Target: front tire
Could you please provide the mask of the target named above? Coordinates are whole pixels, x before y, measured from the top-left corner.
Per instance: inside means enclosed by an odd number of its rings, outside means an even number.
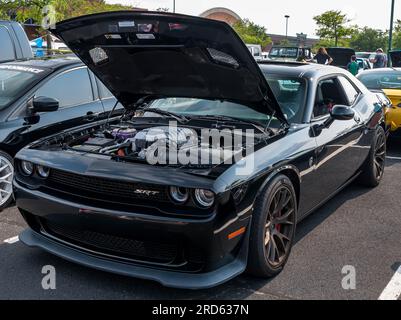
[[[289,178],[284,175],[279,175],[272,180],[264,189],[262,193],[256,200],[252,223],[249,252],[248,267],[248,272],[254,276],[266,278],[273,277],[280,273],[283,269],[289,257],[294,240],[296,227],[297,205],[295,190]]]
[[[12,203],[13,199],[13,191],[12,184],[14,173],[13,160],[11,156],[4,152],[0,151],[0,211],[5,209]]]
[[[366,187],[373,188],[377,187],[380,183],[383,177],[385,168],[386,154],[387,149],[386,144],[386,135],[384,130],[380,125],[376,130],[370,153],[359,178],[359,183]]]

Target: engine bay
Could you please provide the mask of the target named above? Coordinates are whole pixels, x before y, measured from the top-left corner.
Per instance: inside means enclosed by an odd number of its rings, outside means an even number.
[[[202,128],[183,126],[171,127],[162,124],[146,125],[122,121],[114,124],[101,125],[95,128],[72,132],[57,141],[57,145],[70,152],[108,156],[118,161],[152,162],[156,158],[157,162],[150,164],[175,165],[203,165],[220,164],[229,160],[239,153],[243,153],[250,144],[255,145],[255,137],[248,138],[242,131],[231,131],[232,135],[226,139],[220,136],[216,138],[209,136],[204,137]],[[183,164],[180,160],[186,156]],[[185,155],[180,158],[177,154]],[[48,142],[47,147],[51,147]]]

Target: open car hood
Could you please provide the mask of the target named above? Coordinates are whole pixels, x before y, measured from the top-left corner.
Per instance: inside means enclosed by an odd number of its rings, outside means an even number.
[[[213,100],[225,100],[249,106],[260,112],[275,116],[284,122],[287,122],[262,72],[246,46],[231,27],[226,23],[202,18],[157,12],[122,11],[85,16],[60,22],[52,32],[56,36],[64,41],[68,46],[97,76],[126,108],[135,109],[141,99],[148,97],[184,97]]]
[[[349,48],[345,48],[333,47],[331,48],[327,48],[326,50],[333,60],[333,62],[331,65],[339,67],[346,68],[348,64],[351,60],[351,57],[356,54],[354,49]]]
[[[401,50],[396,50],[398,51],[392,51],[390,52],[390,56],[393,68],[394,67],[401,68]]]

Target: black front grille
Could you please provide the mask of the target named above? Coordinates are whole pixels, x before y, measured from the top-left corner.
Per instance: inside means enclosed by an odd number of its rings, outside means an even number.
[[[166,187],[147,184],[138,184],[102,178],[80,175],[57,170],[53,170],[46,183],[48,187],[61,191],[65,191],[78,196],[87,195],[94,199],[105,200],[115,197],[122,199],[128,200],[129,204],[133,200],[156,201],[169,202],[169,199]]]
[[[141,241],[92,231],[69,228],[57,224],[53,222],[44,222],[43,225],[47,232],[56,237],[69,242],[72,242],[79,246],[98,252],[130,259],[144,260],[144,261],[167,264],[172,263],[177,259],[179,250],[178,245],[146,241]]]

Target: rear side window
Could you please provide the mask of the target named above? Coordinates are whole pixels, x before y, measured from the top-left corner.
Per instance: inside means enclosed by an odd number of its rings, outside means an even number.
[[[36,94],[37,97],[41,96],[53,98],[59,101],[61,108],[69,107],[87,103],[94,101],[93,93],[88,71],[86,68],[81,68],[75,70],[66,72],[59,75],[49,81],[38,90]]]
[[[8,29],[4,25],[0,25],[0,43],[1,47],[0,54],[0,61],[11,61],[16,59],[15,54],[14,45],[10,36]]]
[[[352,83],[347,79],[343,77],[339,77],[339,80],[344,90],[344,92],[346,96],[349,103],[347,104],[350,106],[352,106],[355,102],[358,96],[359,96],[359,93]]]

